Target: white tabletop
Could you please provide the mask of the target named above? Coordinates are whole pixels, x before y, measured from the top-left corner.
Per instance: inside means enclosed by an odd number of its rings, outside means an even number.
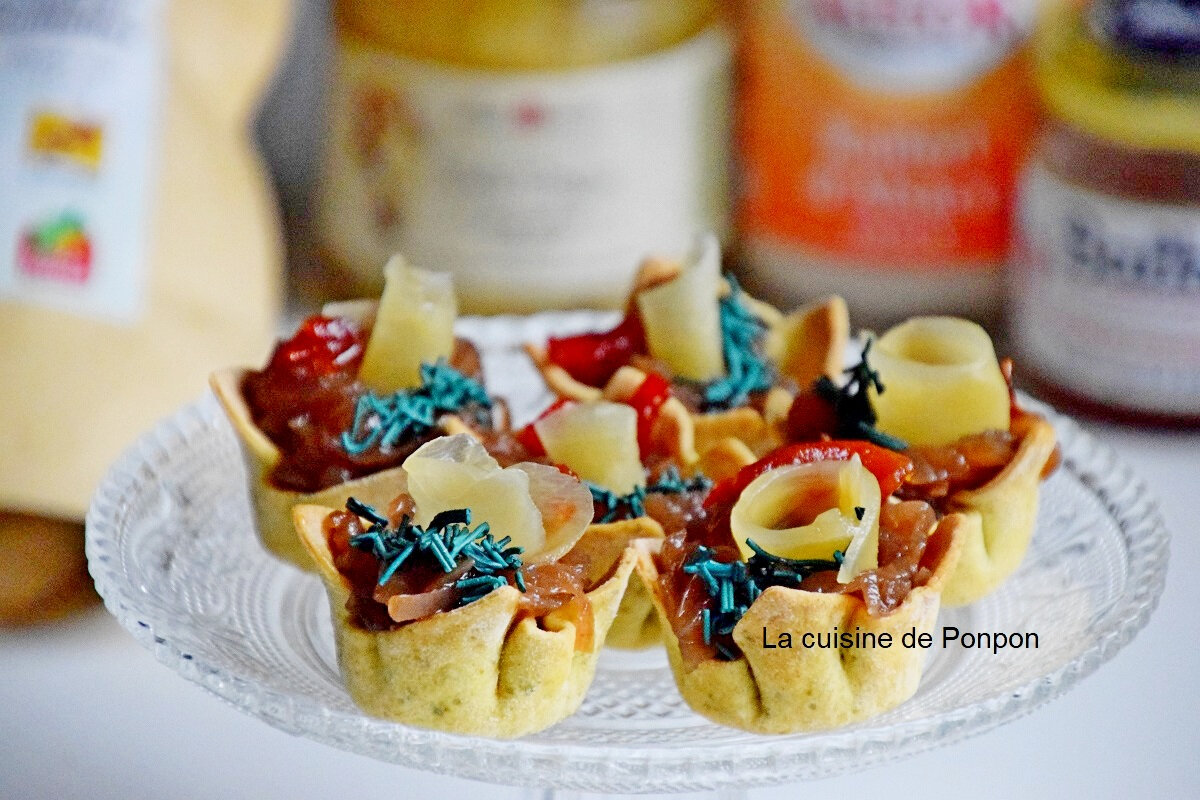
[[[123,798],[296,799],[352,795],[373,798],[485,797],[494,800],[533,796],[530,791],[452,779],[375,761],[283,733],[232,708],[155,661],[100,608],[71,622],[27,631],[0,633],[0,798]],[[1173,536],[1170,573],[1160,607],[1134,642],[1067,694],[1023,718],[972,739],[905,760],[803,786],[796,784],[749,791],[750,798],[796,798],[809,788],[828,796],[881,797],[897,792],[932,798],[1192,797],[1200,793],[1200,701],[1197,641],[1200,636],[1200,605],[1191,579],[1200,568],[1200,434],[1152,433],[1092,425],[1089,429],[1115,446],[1153,487]]]

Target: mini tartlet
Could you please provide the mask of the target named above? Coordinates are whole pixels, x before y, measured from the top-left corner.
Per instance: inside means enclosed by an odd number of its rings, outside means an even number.
[[[613,330],[550,340],[546,345],[528,343],[525,348],[550,390],[559,397],[580,402],[594,401],[621,391],[612,385],[620,368],[630,366],[664,375],[674,389],[669,402],[689,411],[692,419],[687,468],[717,444],[734,437],[759,456],[782,443],[781,428],[795,387],[807,385],[821,375],[835,377],[840,373],[850,327],[843,299],[831,297],[786,315],[742,291],[732,277],[720,275],[720,252],[715,237],[705,235],[683,261],[653,258],[644,262],[634,282],[623,321]]]
[[[779,587],[768,588],[737,623],[732,636],[744,655],[733,661],[706,660],[689,669],[682,658],[678,640],[672,632],[665,637],[668,657],[680,694],[692,709],[717,723],[757,733],[778,734],[829,729],[868,718],[891,709],[911,698],[919,685],[926,654],[894,644],[890,649],[763,649],[763,631],[793,631],[793,636],[821,632],[856,630],[877,635],[888,632],[897,643],[907,632],[932,633],[937,618],[944,581],[958,558],[961,517],[944,517],[938,533],[951,541],[929,581],[911,592],[902,606],[887,617],[871,617],[860,599],[842,594],[823,594]],[[640,545],[638,572],[646,585],[655,585],[659,575],[648,545]],[[668,616],[660,593],[651,593],[664,630],[669,629]]]
[[[665,639],[669,661],[681,695],[692,709],[716,722],[756,733],[782,734],[826,729],[865,719],[901,704],[916,692],[926,656],[921,649],[901,646],[904,634],[931,633],[938,614],[941,592],[960,555],[963,533],[974,521],[955,513],[938,519],[927,505],[913,501],[900,511],[901,504],[845,483],[843,473],[862,471],[855,458],[848,462],[806,461],[768,466],[733,501],[733,509],[717,510],[709,524],[663,542],[638,541],[638,571],[652,598]],[[843,487],[828,510],[819,504],[804,514],[785,491],[769,498],[754,489],[762,482],[795,480],[793,476]],[[775,555],[742,538],[747,521],[736,522],[740,507],[748,502],[787,531],[751,525],[765,536],[780,534],[775,544],[799,549],[800,558]],[[889,542],[886,563],[865,549],[872,546],[872,511],[862,506],[873,502],[896,513],[889,525],[908,527],[902,548]],[[867,646],[804,646],[803,637],[827,636],[840,631],[877,637]],[[830,561],[810,558],[803,550],[824,547],[831,527],[852,531],[847,546]],[[781,632],[789,634],[789,647],[772,646]],[[824,493],[799,490],[797,497],[825,498]],[[893,638],[891,647],[875,646],[883,633]],[[811,521],[789,529],[800,516]],[[741,557],[748,543],[754,556]],[[846,515],[846,502],[856,507]],[[888,484],[882,472],[878,484]]]
[[[483,387],[478,354],[470,343],[453,337],[454,299],[448,277],[411,268],[396,258],[387,267],[388,282],[381,299],[332,304],[303,323],[292,337],[279,343],[263,370],[227,369],[212,374],[210,384],[236,434],[247,471],[249,497],[259,538],[269,552],[303,569],[313,569],[311,558],[298,540],[291,522],[291,508],[299,503],[339,507],[351,496],[374,506],[394,497],[396,470],[403,458],[426,440],[467,427],[466,422],[485,427],[504,427],[507,423],[504,404],[489,397]]]
[[[369,714],[399,722],[451,732],[501,738],[517,737],[548,727],[576,711],[594,675],[597,658],[622,599],[637,556],[629,547],[613,553],[607,541],[590,541],[586,532],[591,500],[585,487],[548,466],[532,464],[509,467],[532,475],[531,497],[544,520],[544,544],[520,565],[527,569],[563,563],[575,564],[586,588],[586,613],[590,614],[590,628],[568,612],[569,606],[542,613],[522,612],[523,591],[513,584],[512,569],[502,574],[497,587],[465,604],[409,620],[385,630],[371,630],[355,616],[352,583],[335,562],[327,528],[335,509],[299,505],[294,511],[295,527],[317,566],[328,593],[341,672],[352,699]],[[440,453],[470,450],[470,438],[461,435],[433,444]],[[476,452],[465,457],[453,456],[459,464],[487,459]],[[445,584],[440,591],[474,581],[468,569],[458,584]],[[493,530],[498,535],[530,534],[509,529]],[[588,513],[562,513],[562,503]],[[495,476],[501,470],[493,461],[487,475]]]
[[[716,238],[704,236],[684,261],[650,258],[636,276],[623,322],[611,331],[550,340],[547,346],[527,344],[526,351],[559,401],[550,413],[562,417],[561,405],[627,404],[637,413],[637,453],[633,452],[631,435],[619,453],[601,440],[590,447],[556,448],[548,445],[549,455],[582,475],[600,490],[623,496],[639,487],[653,491],[654,477],[665,463],[680,474],[705,480],[725,478],[783,442],[784,422],[796,387],[824,375],[839,375],[849,329],[845,303],[836,297],[787,315],[741,291],[732,278],[721,278]],[[656,641],[650,597],[635,575],[610,640],[613,646],[642,647]],[[678,519],[678,515],[613,522],[645,538],[661,538]],[[627,465],[618,479],[606,481],[616,470],[594,470],[588,461]]]
[[[281,458],[281,450],[255,425],[241,388],[248,370],[223,370],[210,376],[210,385],[232,425],[238,440],[248,479],[247,487],[256,530],[263,547],[276,556],[304,570],[313,570],[313,561],[297,536],[291,517],[293,507],[304,504],[337,508],[343,506],[351,496],[371,505],[383,506],[395,496],[399,467],[388,469],[355,480],[343,482],[315,492],[301,492],[277,487],[270,478]]]
[[[990,338],[979,325],[952,317],[918,317],[897,325],[878,339],[874,360],[883,393],[871,386],[872,406],[877,409],[879,430],[904,438],[917,465],[901,494],[929,500],[941,513],[959,512],[979,521],[965,530],[962,556],[955,572],[948,577],[942,600],[950,607],[971,603],[994,591],[1020,564],[1028,548],[1035,527],[1041,483],[1058,464],[1055,429],[1038,414],[1022,409],[1011,386],[1011,362],[997,360]]]
[[[642,580],[635,571],[630,577],[627,587],[605,641],[606,646],[628,650],[645,649],[661,643],[661,631],[649,592]],[[634,519],[610,523],[599,523],[589,526],[586,536],[590,544],[609,553],[622,552],[640,541],[660,542],[664,537],[662,526],[650,517],[639,517]]]

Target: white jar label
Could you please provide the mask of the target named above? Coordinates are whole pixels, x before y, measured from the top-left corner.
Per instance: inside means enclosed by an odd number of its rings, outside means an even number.
[[[0,3],[0,187],[0,301],[10,300],[124,322],[134,322],[142,314],[146,251],[148,187],[160,80],[161,3],[156,0],[55,0],[44,4]]]
[[[501,74],[458,69],[400,58],[353,42],[343,43],[334,83],[331,136],[322,182],[321,237],[345,262],[368,277],[376,275],[392,252],[400,251],[420,267],[454,272],[459,293],[469,297],[496,295],[496,306],[530,307],[540,304],[620,304],[638,262],[652,252],[684,252],[698,231],[724,228],[727,140],[720,121],[728,119],[728,42],[715,30],[661,54],[611,65],[555,72]]]
[[[796,27],[817,51],[862,86],[900,93],[946,91],[964,87],[994,69],[1032,31],[1037,11],[1037,0],[788,0],[788,13]]]
[[[1035,368],[1077,394],[1122,407],[1169,413],[1200,413],[1200,206],[1183,207],[1119,199],[1069,184],[1037,165],[1026,175],[1020,210],[1020,232],[1012,273],[1012,331],[1015,343]]]

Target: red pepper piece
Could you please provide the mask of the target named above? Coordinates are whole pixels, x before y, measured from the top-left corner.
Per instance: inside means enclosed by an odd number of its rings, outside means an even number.
[[[789,410],[787,422],[787,437],[789,441],[796,442],[816,441],[824,434],[833,434],[838,424],[836,413],[832,404],[813,391],[803,391],[796,396]]]
[[[831,440],[822,442],[799,443],[782,446],[758,461],[741,469],[737,474],[717,483],[704,502],[705,508],[712,509],[732,505],[744,489],[758,476],[772,469],[783,466],[824,461],[847,461],[857,454],[865,468],[875,476],[880,486],[882,500],[894,493],[914,467],[912,460],[904,454],[884,448],[869,442],[856,440]]]
[[[649,451],[652,441],[652,429],[663,404],[671,395],[670,382],[658,373],[650,372],[626,403],[634,408],[637,413],[637,432],[639,448],[643,455]]]
[[[645,335],[639,317],[636,313],[628,313],[619,325],[607,332],[587,333],[575,336],[550,339],[547,346],[547,354],[550,361],[566,370],[574,378],[586,384],[597,387],[603,386],[620,367],[628,363],[632,355],[646,351]]]
[[[356,372],[364,352],[364,343],[362,333],[356,324],[344,318],[315,315],[305,320],[291,338],[278,344],[266,371],[283,371],[299,380],[310,377],[318,377],[337,372]]]
[[[515,436],[518,441],[533,457],[541,457],[547,455],[545,448],[535,428],[536,423],[559,409],[574,402],[566,398],[559,398],[547,408],[532,422],[523,427]]]
[[[545,448],[532,424],[528,424],[516,433],[516,439],[531,456],[538,457],[546,456]]]
[[[582,480],[580,476],[566,464],[556,463],[553,466],[561,473],[577,480]]]

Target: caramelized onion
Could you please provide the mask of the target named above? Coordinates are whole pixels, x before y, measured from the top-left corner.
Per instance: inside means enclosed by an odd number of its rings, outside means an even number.
[[[428,562],[407,563],[382,585],[377,582],[383,566],[371,553],[356,549],[349,544],[351,538],[365,532],[366,527],[357,515],[345,510],[337,510],[327,516],[323,525],[335,565],[351,589],[347,605],[353,623],[366,630],[385,631],[456,608],[463,593],[454,585],[471,571],[473,563],[467,559],[448,574]],[[586,594],[589,587],[589,565],[584,562],[529,564],[523,570],[526,590],[521,597],[518,614],[539,620],[551,614],[574,625],[576,633],[575,646],[576,650],[591,650],[595,641],[595,626],[592,606]],[[388,506],[393,525],[415,508],[410,495],[401,494]],[[502,574],[511,586],[515,584],[515,576],[509,571]]]
[[[881,616],[895,610],[905,600],[912,589],[926,582],[944,549],[944,543],[938,545],[933,558],[925,558],[930,531],[936,526],[938,515],[930,505],[922,501],[884,503],[880,516],[879,567],[859,573],[849,584],[838,583],[836,569],[817,572],[805,579],[798,588],[807,591],[860,595],[872,616]],[[729,652],[739,652],[731,636],[715,636],[713,645],[704,641],[703,612],[713,604],[702,578],[683,572],[683,566],[696,548],[702,545],[714,548],[716,560],[730,562],[740,557],[729,530],[729,509],[710,509],[715,515],[667,537],[656,559],[659,570],[659,590],[664,598],[671,625],[678,639],[682,660],[690,667],[704,660],[717,657],[717,641]]]
[[[458,592],[452,584],[439,589],[416,594],[396,594],[389,597],[386,603],[389,616],[397,624],[426,618],[438,612],[452,609],[456,604]]]
[[[897,493],[903,498],[936,501],[958,491],[976,489],[990,481],[1014,458],[1019,441],[1010,431],[991,430],[963,437],[949,445],[934,447],[913,447],[904,452],[913,459],[914,469]]]
[[[303,331],[291,340],[279,344],[271,360],[263,370],[248,372],[241,387],[255,424],[280,451],[280,459],[269,478],[276,488],[304,492],[312,492],[398,465],[416,448],[432,436],[427,435],[398,443],[395,447],[385,450],[374,448],[352,455],[342,446],[341,434],[352,426],[357,398],[367,390],[357,378],[359,358],[319,362],[319,369],[311,366],[315,354],[324,353],[319,347],[297,351],[295,344]],[[469,341],[457,339],[449,364],[467,377],[482,380],[479,353]],[[364,342],[369,332],[364,331],[360,334]]]
[[[594,616],[590,601],[586,595],[583,580],[586,569],[583,564],[570,564],[550,563],[536,565],[524,571],[526,590],[522,596],[519,608],[523,615],[540,619],[552,613],[575,626],[575,650],[590,650],[594,643]]]

